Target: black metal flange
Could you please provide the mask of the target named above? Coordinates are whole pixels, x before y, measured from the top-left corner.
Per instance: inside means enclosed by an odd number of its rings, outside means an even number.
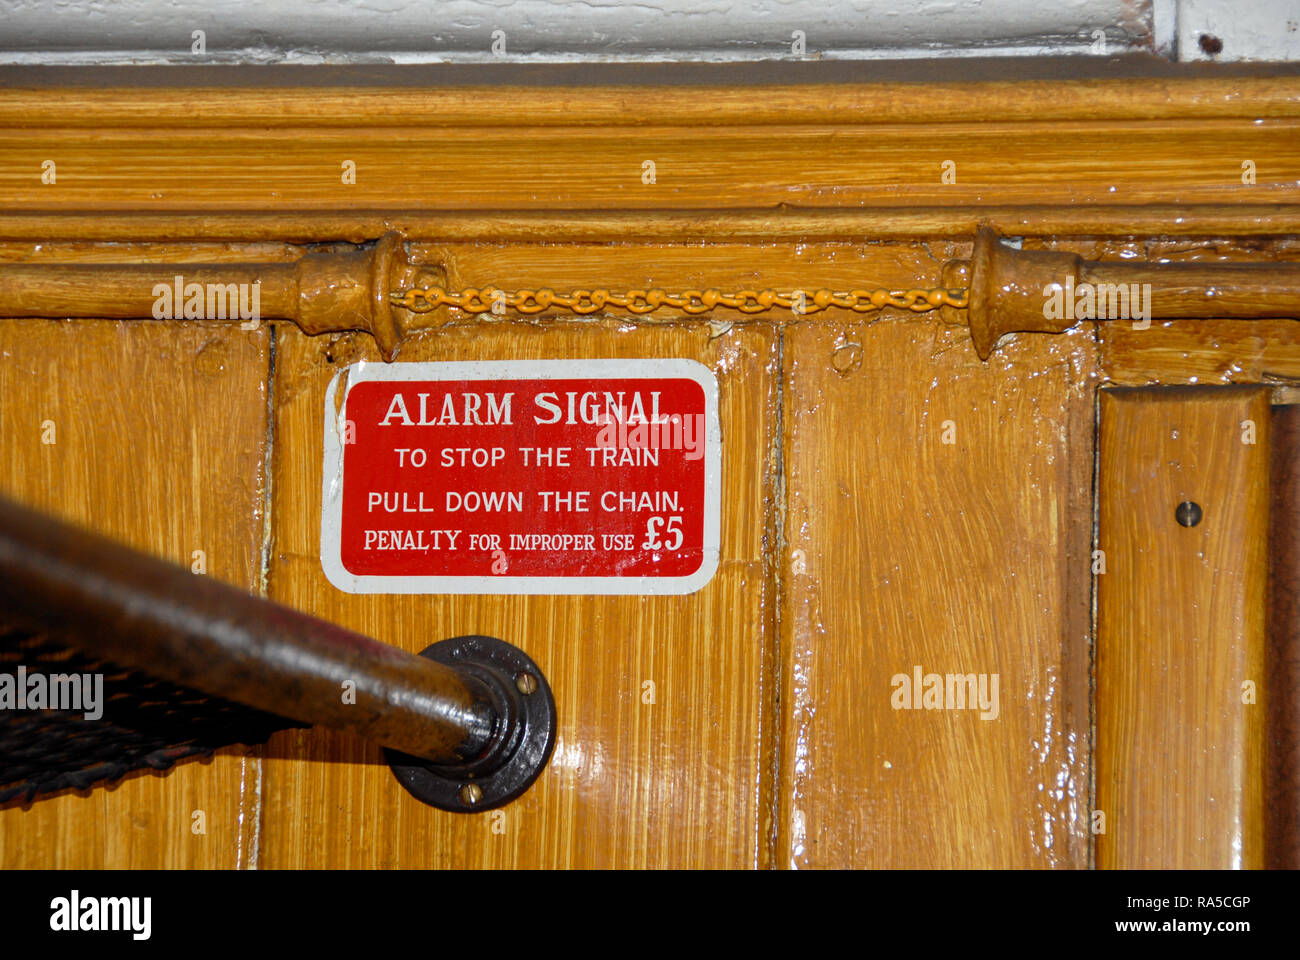
[[[481,754],[457,765],[439,764],[386,748],[385,757],[398,780],[416,799],[443,810],[465,813],[481,812],[505,805],[521,795],[536,780],[549,761],[556,738],[556,709],[551,689],[540,669],[522,650],[499,639],[485,636],[468,636],[439,641],[419,654],[481,681],[490,695],[497,722],[491,742]]]

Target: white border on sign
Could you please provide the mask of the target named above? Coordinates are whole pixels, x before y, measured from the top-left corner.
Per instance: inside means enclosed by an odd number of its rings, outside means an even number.
[[[642,359],[563,359],[559,360],[377,363],[362,361],[338,371],[328,387],[325,402],[320,561],[327,579],[338,589],[348,593],[423,594],[650,595],[682,595],[698,591],[714,577],[720,556],[721,436],[717,379],[711,370],[695,360],[680,358],[650,358]],[[367,381],[387,381],[589,379],[625,379],[681,378],[699,383],[705,396],[705,476],[703,554],[700,568],[688,576],[676,577],[385,576],[352,574],[341,562],[343,436],[346,423],[346,393],[334,412],[339,381],[346,379],[348,386]]]

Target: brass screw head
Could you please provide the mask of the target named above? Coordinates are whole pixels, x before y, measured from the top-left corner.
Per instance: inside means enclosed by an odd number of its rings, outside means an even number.
[[[520,693],[527,695],[534,693],[538,688],[538,683],[537,678],[530,673],[526,672],[521,672],[516,677],[516,686]]]
[[[1203,514],[1202,507],[1195,501],[1186,500],[1178,504],[1175,513],[1175,517],[1178,523],[1185,527],[1194,527],[1201,521]]]
[[[467,806],[476,806],[483,798],[483,790],[478,784],[472,783],[466,783],[460,790],[458,795],[461,802]]]

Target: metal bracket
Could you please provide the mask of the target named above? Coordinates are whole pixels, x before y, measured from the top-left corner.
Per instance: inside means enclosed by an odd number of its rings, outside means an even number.
[[[501,640],[485,636],[466,636],[437,642],[419,653],[423,657],[455,668],[458,672],[480,678],[491,693],[493,708],[499,720],[491,742],[480,755],[457,765],[439,764],[386,748],[384,756],[400,783],[418,800],[443,810],[464,813],[480,812],[502,806],[521,796],[546,767],[554,747],[556,734],[556,709],[551,689],[540,669],[522,650]]]

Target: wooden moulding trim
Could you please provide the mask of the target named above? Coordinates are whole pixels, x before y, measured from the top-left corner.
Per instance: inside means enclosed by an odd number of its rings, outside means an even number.
[[[763,86],[760,97],[744,86],[463,86],[442,88],[382,87],[179,88],[131,87],[100,89],[11,85],[0,90],[0,127],[238,127],[434,126],[702,125],[961,123],[996,121],[1144,120],[1225,117],[1300,117],[1300,78],[1284,75],[1268,77],[1159,77],[1136,83],[1132,78],[961,83],[818,83]]]
[[[989,224],[1004,236],[1061,237],[1148,237],[1289,236],[1300,233],[1300,204],[1262,204],[1022,206],[958,207],[796,208],[715,210],[399,211],[367,210],[337,212],[245,210],[193,213],[60,211],[43,212],[0,210],[0,241],[275,241],[295,243],[331,241],[366,242],[394,230],[413,241],[534,243],[539,242],[703,242],[894,241],[972,238],[980,224]]]

